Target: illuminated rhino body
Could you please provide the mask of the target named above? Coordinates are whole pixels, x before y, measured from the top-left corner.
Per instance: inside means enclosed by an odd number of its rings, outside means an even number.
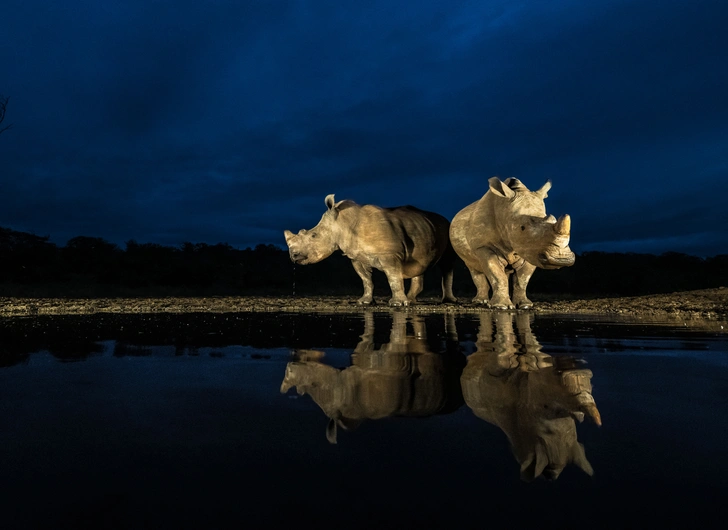
[[[299,395],[309,395],[328,417],[327,438],[332,444],[337,442],[337,429],[353,430],[366,420],[374,420],[391,417],[422,417],[451,412],[462,405],[462,396],[459,386],[459,379],[465,359],[460,353],[436,354],[428,348],[425,324],[422,317],[413,317],[411,321],[414,333],[407,333],[407,316],[403,313],[394,313],[389,342],[377,348],[374,341],[374,327],[372,313],[365,313],[365,332],[351,356],[352,365],[341,370],[320,362],[323,355],[312,350],[297,354],[297,360],[288,363],[280,390],[285,393],[294,387]]]
[[[464,208],[453,218],[450,228],[450,237],[453,248],[464,261],[478,290],[473,302],[485,304],[498,309],[529,308],[533,305],[526,295],[526,287],[536,268],[555,269],[573,265],[575,257],[569,246],[571,220],[568,214],[558,219],[546,213],[544,201],[551,186],[550,181],[537,191],[531,191],[517,179],[511,178],[504,181],[494,177],[489,180],[489,189],[481,199]],[[512,271],[514,276],[512,289],[513,295],[509,297],[509,275]],[[492,287],[492,297],[488,297]]]
[[[372,205],[359,205],[349,200],[336,202],[332,193],[325,198],[327,210],[315,228],[300,231],[296,234],[286,230],[284,234],[291,259],[294,263],[305,265],[319,262],[339,249],[352,261],[353,267],[362,280],[365,292],[357,303],[370,305],[373,301],[372,268],[385,272],[392,293],[390,305],[405,306],[416,301],[416,297],[423,290],[424,272],[438,263],[442,273],[442,301],[457,301],[452,292],[454,253],[449,241],[449,221],[441,215],[421,210],[411,206],[384,208]],[[411,279],[410,289],[405,296],[404,279]]]

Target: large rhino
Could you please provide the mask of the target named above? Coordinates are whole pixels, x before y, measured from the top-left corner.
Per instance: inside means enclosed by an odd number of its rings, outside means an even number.
[[[589,475],[593,473],[592,467],[586,458],[583,445],[577,441],[576,423],[588,416],[596,425],[601,425],[601,418],[592,395],[591,371],[582,367],[583,361],[568,357],[552,357],[544,353],[530,328],[530,314],[516,315],[517,333],[513,325],[513,315],[508,313],[481,313],[475,352],[469,355],[460,379],[464,401],[478,417],[499,427],[509,439],[513,453],[520,466],[521,479],[529,481],[541,476],[551,480],[556,479],[567,465],[574,464]]]
[[[352,430],[368,419],[378,419],[396,416],[421,417],[447,413],[459,408],[463,402],[458,381],[466,358],[458,351],[451,351],[441,354],[432,353],[428,345],[425,322],[421,316],[411,316],[413,333],[407,333],[408,316],[402,313],[394,313],[389,342],[376,349],[374,338],[374,317],[368,311],[365,315],[365,330],[351,356],[352,365],[342,370],[321,363],[322,354],[314,351],[297,352],[298,359],[287,364],[280,392],[285,393],[295,387],[299,395],[309,394],[329,419],[326,435],[330,443],[337,443],[337,429]]]
[[[388,279],[392,294],[389,305],[398,306],[412,304],[423,288],[425,270],[438,263],[442,274],[442,302],[457,302],[452,290],[453,270],[455,255],[449,240],[449,221],[438,214],[407,206],[392,208],[383,208],[372,205],[359,205],[349,200],[335,202],[334,195],[330,193],[325,199],[327,210],[314,228],[300,230],[296,235],[285,229],[284,234],[291,260],[295,263],[305,265],[319,262],[339,249],[352,261],[353,267],[362,280],[365,292],[357,303],[370,305],[373,301],[372,268],[383,271]],[[404,279],[411,279],[411,286],[405,296]]]
[[[453,218],[450,228],[450,239],[457,254],[462,258],[469,270],[477,289],[473,302],[485,304],[497,309],[528,308],[533,306],[526,294],[526,287],[536,268],[553,269],[574,265],[575,257],[569,246],[571,220],[568,214],[558,219],[546,213],[544,201],[551,186],[550,180],[537,191],[531,191],[517,179],[509,178],[504,182],[493,176],[489,181],[489,189],[481,199],[464,208]],[[513,276],[512,299],[509,295],[509,275],[512,271]],[[493,288],[492,296],[488,300],[489,288]]]

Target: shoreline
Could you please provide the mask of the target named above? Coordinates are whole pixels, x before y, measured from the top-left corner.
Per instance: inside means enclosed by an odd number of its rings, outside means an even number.
[[[475,313],[495,311],[462,298],[458,303],[440,304],[437,297],[422,297],[415,305],[393,308],[387,305],[388,297],[375,297],[375,304],[366,307],[356,304],[356,295],[348,296],[289,296],[279,297],[257,296],[168,297],[110,298],[36,298],[0,297],[0,317],[15,317],[41,315],[87,315],[101,313],[134,314],[178,313],[296,312],[356,313],[366,311],[402,311],[414,313]],[[723,321],[728,320],[728,288],[719,288],[651,295],[625,297],[581,298],[559,300],[551,298],[542,300],[533,295],[534,307],[528,310],[513,310],[545,314],[565,314],[658,317],[665,317],[669,319]]]

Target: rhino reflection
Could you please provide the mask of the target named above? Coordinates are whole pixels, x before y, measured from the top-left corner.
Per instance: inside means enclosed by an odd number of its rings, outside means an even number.
[[[516,325],[514,330],[513,315],[505,313],[482,313],[475,352],[469,356],[461,377],[462,392],[465,402],[477,416],[501,428],[510,441],[513,452],[520,465],[521,478],[528,481],[542,475],[549,479],[556,479],[567,465],[574,464],[591,476],[594,470],[586,458],[583,445],[577,441],[576,423],[589,416],[597,425],[601,425],[601,419],[591,392],[591,371],[580,367],[583,361],[565,357],[552,357],[542,352],[538,343],[530,328],[530,315],[520,314],[515,317]]]
[[[299,353],[299,360],[288,363],[281,389],[284,393],[294,387],[300,395],[309,394],[330,420],[325,433],[330,444],[337,442],[337,426],[351,431],[365,420],[398,416],[421,417],[451,412],[463,404],[459,380],[465,360],[461,353],[435,354],[428,348],[425,320],[418,316],[407,317],[404,313],[394,313],[389,342],[377,349],[373,340],[374,320],[372,313],[365,313],[365,330],[351,356],[352,365],[342,370],[321,363],[322,352],[308,350]],[[407,333],[409,320],[413,333]]]

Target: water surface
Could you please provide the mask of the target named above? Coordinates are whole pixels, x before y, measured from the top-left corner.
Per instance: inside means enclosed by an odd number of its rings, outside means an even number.
[[[4,528],[158,528],[265,527],[318,524],[322,528],[482,527],[493,524],[597,527],[674,526],[676,518],[689,517],[692,526],[719,526],[727,473],[728,337],[719,331],[564,315],[554,317],[512,312],[459,315],[364,312],[360,315],[252,314],[182,315],[107,315],[0,319],[0,524]]]

